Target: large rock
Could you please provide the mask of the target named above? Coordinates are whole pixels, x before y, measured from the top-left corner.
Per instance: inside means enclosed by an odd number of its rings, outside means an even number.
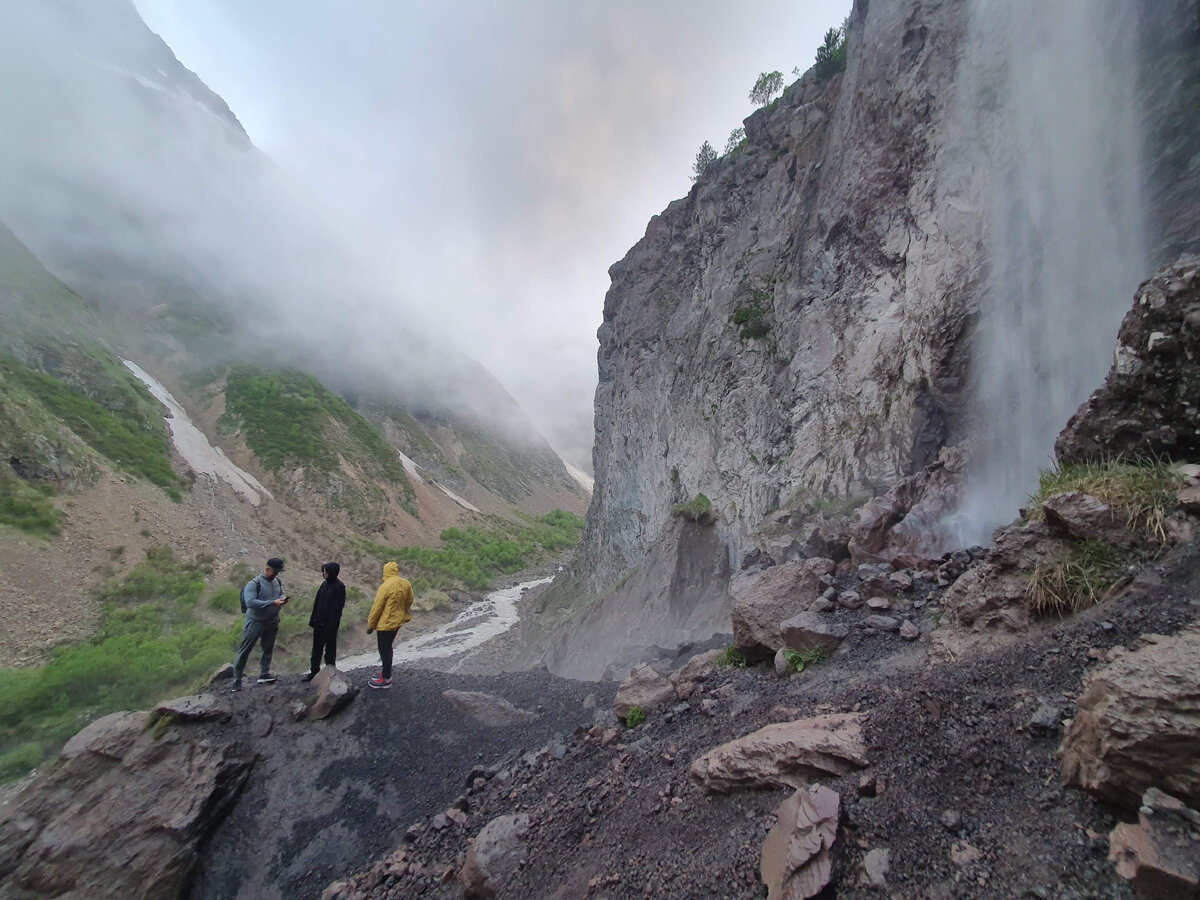
[[[1158,898],[1200,898],[1200,813],[1188,808],[1178,800],[1152,788],[1143,796],[1137,825],[1122,823],[1111,833],[1109,841],[1109,857],[1119,875],[1129,881],[1140,896]]]
[[[531,721],[537,718],[536,713],[517,707],[505,699],[488,693],[456,690],[445,690],[442,695],[455,709],[486,725],[499,726]]]
[[[480,832],[468,851],[465,862],[459,876],[466,898],[492,898],[501,894],[507,881],[518,869],[526,855],[530,819],[526,813],[514,815],[504,815],[490,821]]]
[[[806,900],[819,894],[829,883],[832,867],[832,848],[836,839],[839,820],[839,794],[820,785],[798,790],[776,809],[776,822],[764,841],[760,861],[760,875],[768,890],[768,900]]]
[[[1080,491],[1070,491],[1047,498],[1043,503],[1042,508],[1047,524],[1053,532],[1077,541],[1097,541],[1113,545],[1127,545],[1134,542],[1135,536],[1128,526],[1126,516],[1112,506],[1093,496]]]
[[[187,726],[174,728],[158,738],[145,727],[146,713],[117,713],[95,722],[68,742],[60,761],[24,789],[10,804],[0,820],[0,896],[13,897],[174,898],[184,895],[204,841],[234,803],[248,776],[254,755],[245,745],[187,739]]]
[[[866,717],[861,714],[830,714],[794,721],[769,725],[751,734],[711,750],[693,762],[691,772],[709,792],[724,793],[737,789],[785,786],[795,788],[805,786],[815,778],[844,775],[868,763],[862,730]]]
[[[629,677],[619,688],[614,699],[613,710],[619,719],[625,719],[631,709],[637,707],[647,711],[673,703],[675,699],[675,689],[671,681],[647,664],[640,664],[633,668]]]
[[[231,717],[229,706],[211,694],[201,694],[162,702],[155,706],[149,714],[149,720],[154,721],[164,717],[169,717],[174,721],[224,721]]]
[[[735,646],[751,660],[765,659],[774,654],[783,644],[780,624],[805,610],[826,590],[820,579],[826,560],[816,560],[799,560],[765,569],[740,573],[730,583],[732,625]]]
[[[357,696],[358,688],[341,672],[332,666],[326,666],[313,679],[310,685],[317,690],[317,694],[308,704],[308,719],[319,720],[332,715],[347,705]]]
[[[1114,456],[1155,457],[1190,460],[1200,459],[1200,419],[1195,411],[1200,393],[1200,257],[1191,256],[1165,267],[1138,289],[1133,308],[1125,317],[1120,328],[1114,362],[1104,383],[1074,414],[1056,442],[1055,451],[1061,463],[1107,459]]]
[[[780,624],[781,636],[785,647],[796,650],[807,650],[818,649],[828,651],[834,651],[849,634],[849,626],[829,622],[817,613],[804,612]]]
[[[1194,626],[1173,637],[1145,636],[1146,646],[1136,651],[1113,650],[1108,664],[1086,676],[1077,712],[1064,738],[1060,752],[1065,783],[1083,788],[1124,806],[1136,806],[1145,790],[1157,786],[1192,806],[1200,805],[1200,630]]]

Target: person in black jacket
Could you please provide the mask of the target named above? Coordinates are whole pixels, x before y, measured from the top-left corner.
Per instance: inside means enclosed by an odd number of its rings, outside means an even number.
[[[336,640],[346,597],[345,585],[338,579],[341,567],[335,561],[322,565],[323,582],[318,589],[308,625],[313,629],[313,642],[309,673],[302,678],[304,682],[311,681],[319,671],[322,654],[328,666],[336,665]]]

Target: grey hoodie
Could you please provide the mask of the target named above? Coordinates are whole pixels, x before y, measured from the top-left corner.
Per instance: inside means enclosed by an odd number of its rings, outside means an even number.
[[[246,607],[246,619],[262,622],[278,622],[281,607],[275,605],[274,601],[284,595],[284,589],[278,577],[269,581],[264,574],[260,574],[246,584],[242,592],[242,600]]]

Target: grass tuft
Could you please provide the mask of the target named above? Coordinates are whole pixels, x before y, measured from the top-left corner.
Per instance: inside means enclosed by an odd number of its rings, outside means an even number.
[[[715,515],[712,504],[708,497],[702,493],[698,493],[691,501],[675,506],[672,510],[672,514],[692,522],[704,525],[712,524],[715,520]]]
[[[827,659],[830,653],[823,647],[815,647],[803,650],[788,648],[784,649],[784,656],[793,672],[799,673],[809,666],[815,665]]]
[[[744,654],[732,644],[727,646],[721,657],[717,661],[718,667],[727,668],[745,668],[747,665],[747,660]]]
[[[1044,517],[1043,503],[1053,496],[1071,491],[1079,491],[1094,496],[1123,514],[1128,528],[1162,544],[1167,542],[1166,517],[1174,505],[1173,493],[1185,482],[1182,476],[1167,460],[1152,459],[1135,461],[1116,460],[1060,465],[1041,474],[1038,489],[1029,499],[1026,516],[1029,521],[1041,521]]]
[[[51,504],[52,487],[32,484],[17,478],[1,478],[0,483],[0,524],[13,526],[29,534],[45,538],[56,536],[59,532],[59,525],[63,514]]]
[[[1106,543],[1095,541],[1082,541],[1051,562],[1037,566],[1032,575],[1027,595],[1028,609],[1035,615],[1062,615],[1079,612],[1105,599],[1125,582],[1129,556]]]
[[[635,728],[646,720],[646,713],[642,707],[636,706],[629,709],[625,719],[625,723],[628,728]]]

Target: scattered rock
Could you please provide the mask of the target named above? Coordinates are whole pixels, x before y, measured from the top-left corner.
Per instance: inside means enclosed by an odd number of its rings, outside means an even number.
[[[797,560],[765,569],[739,573],[730,582],[731,614],[735,646],[752,661],[769,659],[782,644],[779,624],[808,609],[825,589],[820,580],[826,560]]]
[[[867,600],[867,604],[868,608],[876,610],[887,610],[891,609],[891,602],[886,598],[876,596],[878,597],[872,597]]]
[[[313,678],[311,685],[318,693],[308,706],[308,717],[312,720],[324,719],[346,706],[357,696],[358,690],[343,673],[332,666],[326,666]]]
[[[862,623],[864,627],[875,630],[893,632],[899,631],[901,626],[900,620],[893,617],[880,615],[872,615],[865,618]]]
[[[974,846],[966,842],[957,842],[951,846],[950,857],[953,864],[960,868],[964,868],[978,861],[982,858],[981,852]]]
[[[787,678],[792,674],[792,670],[786,654],[786,648],[780,648],[776,653],[773,662],[773,667],[777,676],[781,678]]]
[[[293,720],[298,722],[304,720],[308,715],[308,706],[302,701],[298,701],[291,702],[290,710]]]
[[[947,830],[952,832],[957,830],[961,822],[960,816],[956,811],[950,810],[946,810],[941,815],[940,822]]]
[[[902,622],[899,631],[900,637],[908,641],[916,641],[920,636],[920,630],[914,623],[907,619]]]
[[[1078,709],[1060,749],[1065,783],[1090,790],[1112,801],[1133,807],[1149,787],[1160,786],[1189,805],[1200,805],[1200,709],[1194,699],[1200,695],[1200,628],[1193,626],[1172,637],[1142,636],[1147,645],[1136,651],[1117,649],[1110,652],[1110,662],[1086,675]]]
[[[1042,702],[1029,721],[1028,726],[1031,731],[1044,734],[1057,734],[1061,725],[1062,713],[1059,708],[1051,704]]]
[[[692,657],[681,667],[670,675],[670,680],[678,689],[681,684],[692,682],[702,682],[708,679],[716,669],[725,651],[718,649],[713,649]]]
[[[889,581],[901,590],[906,591],[911,590],[913,586],[913,578],[909,575],[903,572],[893,572],[888,577]]]
[[[1138,894],[1145,897],[1178,898],[1200,898],[1200,813],[1187,807],[1177,799],[1152,788],[1143,796],[1138,824],[1119,824],[1109,837],[1109,860],[1114,863],[1118,874],[1131,882]]]
[[[864,857],[862,863],[864,878],[872,887],[881,888],[886,887],[887,883],[886,879],[889,869],[889,850],[884,848],[877,848],[868,852]]]
[[[466,897],[491,898],[499,895],[503,890],[507,881],[519,867],[525,858],[530,819],[527,814],[500,816],[487,823],[476,838],[467,853],[466,859],[459,876]]]
[[[832,775],[843,775],[867,764],[865,743],[862,732],[866,717],[860,713],[823,715],[791,722],[771,724],[751,734],[710,750],[692,763],[691,772],[709,792],[724,793],[737,789],[774,786],[801,787],[814,778]]]
[[[502,726],[516,723],[534,721],[538,714],[517,707],[502,697],[482,692],[451,690],[445,690],[442,695],[456,710],[484,724],[491,726]]]
[[[252,726],[252,733],[258,738],[265,738],[273,731],[274,720],[269,713],[264,713],[255,717]]]
[[[810,608],[810,612],[821,613],[826,613],[836,609],[837,605],[835,600],[823,597],[813,602]]]
[[[760,875],[768,890],[768,900],[806,900],[819,894],[829,883],[832,867],[832,848],[837,835],[840,797],[836,792],[819,785],[798,790],[776,809],[776,822],[765,839],[760,858]]]
[[[632,708],[639,707],[646,712],[659,707],[674,703],[676,698],[674,687],[670,680],[645,663],[633,667],[629,678],[619,687],[613,703],[613,711],[619,719],[625,720]]]
[[[839,594],[837,600],[838,604],[846,609],[853,610],[861,608],[863,601],[861,595],[855,591],[846,591]]]

